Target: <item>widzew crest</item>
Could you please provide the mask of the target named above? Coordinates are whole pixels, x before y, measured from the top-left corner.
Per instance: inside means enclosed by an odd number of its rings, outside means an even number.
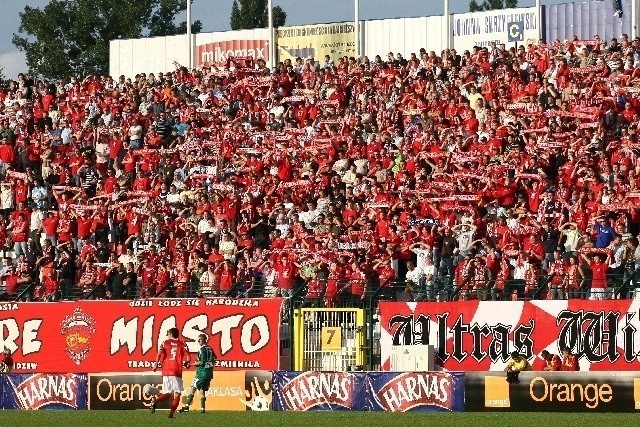
[[[81,308],[76,308],[72,314],[65,317],[61,323],[61,333],[65,338],[66,352],[69,357],[76,365],[80,365],[81,362],[86,359],[91,350],[90,341],[90,337],[95,331],[95,320],[88,314],[83,312]]]

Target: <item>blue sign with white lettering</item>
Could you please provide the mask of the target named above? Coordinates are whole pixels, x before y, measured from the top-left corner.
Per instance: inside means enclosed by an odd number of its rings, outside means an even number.
[[[524,24],[521,20],[517,22],[509,22],[507,25],[507,32],[508,42],[520,42],[524,41]]]

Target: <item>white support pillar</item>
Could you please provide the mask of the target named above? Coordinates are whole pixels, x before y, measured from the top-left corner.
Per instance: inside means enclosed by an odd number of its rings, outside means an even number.
[[[276,67],[277,62],[276,55],[277,50],[275,48],[274,23],[273,25],[273,4],[272,0],[268,0],[268,6],[267,4],[268,12],[268,21],[269,43],[269,56],[270,68]]]
[[[450,13],[450,9],[449,0],[444,0],[444,8],[443,15],[444,29],[443,27],[444,33],[444,49],[448,49],[451,48],[451,37],[450,20],[451,18]]]
[[[538,33],[536,44],[542,39],[542,19],[541,0],[536,0],[535,7],[536,11],[535,12],[537,33]]]
[[[637,37],[638,37],[640,33],[638,30],[638,18],[639,6],[640,0],[631,0],[631,34],[629,34],[630,41]]]
[[[188,59],[188,63],[187,65],[190,70],[194,67],[193,58],[193,42],[191,24],[192,26],[192,12],[191,8],[192,4],[192,0],[186,0],[187,4],[186,5],[186,31],[187,39]]]
[[[355,36],[355,58],[359,58],[361,53],[360,38],[360,28],[359,5],[359,0],[354,0],[354,14]]]

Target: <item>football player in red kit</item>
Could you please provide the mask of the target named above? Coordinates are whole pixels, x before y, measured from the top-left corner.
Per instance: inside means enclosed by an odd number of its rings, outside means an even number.
[[[169,414],[169,418],[174,418],[174,414],[180,402],[181,393],[183,389],[182,374],[183,368],[188,368],[190,364],[190,354],[186,345],[183,341],[179,340],[179,332],[177,328],[172,328],[167,331],[167,339],[163,343],[158,354],[153,371],[155,372],[159,364],[162,363],[162,372],[163,382],[162,389],[163,393],[156,396],[152,396],[150,408],[151,413],[155,412],[157,403],[168,399],[173,395],[173,400]]]

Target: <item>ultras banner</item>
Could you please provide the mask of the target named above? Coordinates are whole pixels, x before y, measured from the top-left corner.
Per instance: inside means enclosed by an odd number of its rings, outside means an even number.
[[[87,409],[87,374],[5,374],[0,376],[0,409],[38,410],[48,409]]]
[[[428,372],[395,373],[383,372],[311,372],[275,372],[273,382],[273,406],[276,411],[340,410],[402,412],[413,411],[464,411],[464,373]]]
[[[554,354],[560,354],[562,348],[567,347],[579,357],[580,371],[617,371],[640,370],[640,300],[587,301],[583,300],[543,300],[524,302],[469,301],[426,303],[380,302],[382,369],[393,370],[390,358],[392,346],[431,344],[436,348],[436,362],[442,369],[452,371],[503,371],[512,351],[519,350],[536,367],[541,365],[540,353],[545,349]]]
[[[149,371],[153,366],[159,345],[164,341],[168,329],[177,327],[192,353],[198,351],[197,336],[204,332],[209,336],[211,345],[219,358],[216,362],[216,369],[278,369],[280,318],[282,299],[239,299],[213,298],[209,299],[170,299],[127,301],[92,301],[49,303],[14,303],[3,305],[0,314],[0,348],[7,347],[12,351],[15,364],[15,372],[57,373],[62,372],[102,372]]]

